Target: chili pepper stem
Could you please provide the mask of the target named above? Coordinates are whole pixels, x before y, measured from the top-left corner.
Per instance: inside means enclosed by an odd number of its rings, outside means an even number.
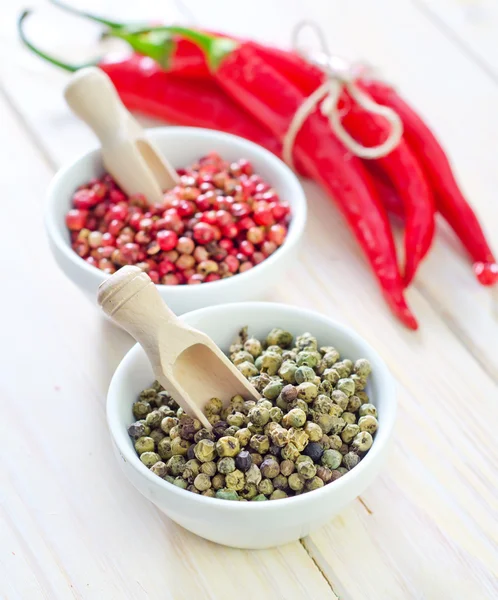
[[[93,62],[78,64],[72,64],[63,62],[39,49],[30,42],[26,36],[24,30],[24,20],[33,12],[29,10],[25,10],[19,17],[17,26],[20,37],[25,46],[31,50],[34,54],[56,66],[70,72],[74,72],[81,68],[97,65],[97,61]]]
[[[83,17],[101,24],[111,28],[118,28],[126,26],[126,24],[113,21],[109,20],[76,8],[71,6],[67,5],[59,0],[49,0],[53,5],[72,14]]]
[[[225,57],[237,48],[239,44],[236,40],[226,37],[220,37],[198,31],[193,29],[177,26],[166,26],[162,27],[154,27],[138,30],[134,30],[126,29],[127,33],[131,33],[135,35],[154,32],[164,32],[172,34],[176,34],[185,39],[189,40],[199,47],[204,52],[210,69],[215,71],[219,66]]]

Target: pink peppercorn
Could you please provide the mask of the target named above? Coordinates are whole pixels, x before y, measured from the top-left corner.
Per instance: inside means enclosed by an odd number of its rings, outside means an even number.
[[[215,232],[212,226],[207,223],[201,222],[196,224],[193,228],[193,236],[195,241],[200,244],[204,245],[209,243],[213,241],[215,237]]]
[[[164,251],[169,251],[175,249],[178,242],[178,236],[174,231],[168,230],[157,231],[156,240],[159,245],[159,248]]]

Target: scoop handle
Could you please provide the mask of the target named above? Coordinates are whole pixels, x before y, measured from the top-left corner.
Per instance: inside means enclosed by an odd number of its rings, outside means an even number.
[[[132,336],[144,349],[159,380],[161,375],[170,376],[170,369],[177,357],[185,348],[194,343],[196,331],[188,327],[167,307],[149,276],[139,268],[134,266],[124,266],[100,285],[98,295],[98,303],[106,314]]]
[[[72,111],[94,131],[103,146],[112,145],[113,140],[127,135],[128,113],[109,77],[100,69],[96,67],[87,67],[76,72],[65,87],[64,94],[66,100]]]

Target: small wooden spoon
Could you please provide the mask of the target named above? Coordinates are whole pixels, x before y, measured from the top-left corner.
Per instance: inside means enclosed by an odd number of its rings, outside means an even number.
[[[219,397],[226,405],[234,395],[239,394],[248,399],[258,400],[261,396],[207,335],[186,325],[167,307],[149,276],[136,266],[124,266],[99,286],[98,301],[104,312],[131,335],[144,349],[151,363],[156,379],[187,413],[199,419],[204,426],[210,429],[210,424],[203,412],[206,402],[213,397]]]
[[[64,92],[65,98],[72,111],[84,121],[94,132],[100,140],[103,163],[105,168],[113,177],[126,194],[130,195],[140,193],[146,197],[149,203],[163,203],[163,191],[173,187],[178,183],[179,177],[175,170],[146,136],[144,131],[123,105],[111,80],[101,69],[94,67],[77,70],[67,85]]]

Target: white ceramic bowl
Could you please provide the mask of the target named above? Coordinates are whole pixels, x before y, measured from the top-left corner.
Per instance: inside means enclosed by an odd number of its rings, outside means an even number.
[[[133,420],[131,407],[140,391],[151,384],[154,376],[142,347],[136,345],[130,350],[119,365],[111,381],[107,402],[107,418],[116,456],[123,471],[132,484],[170,518],[188,530],[211,541],[239,548],[267,548],[299,539],[325,523],[363,492],[378,473],[384,461],[394,426],[396,407],[394,382],[386,365],[373,348],[352,330],[320,314],[294,307],[275,303],[250,302],[212,307],[188,313],[182,317],[188,324],[205,332],[226,352],[241,326],[248,325],[250,334],[263,338],[272,327],[281,327],[297,335],[307,331],[317,335],[320,345],[334,345],[344,357],[356,358],[363,357],[370,359],[373,371],[367,391],[372,401],[378,408],[379,426],[372,448],[358,466],[338,480],[317,490],[292,498],[263,502],[237,502],[205,497],[181,489],[163,480],[148,470],[138,458],[126,429]]]
[[[252,162],[256,171],[277,190],[281,198],[291,205],[292,219],[286,241],[277,251],[262,263],[248,271],[230,278],[195,286],[157,286],[162,297],[172,310],[178,314],[219,303],[255,299],[263,295],[285,272],[295,259],[306,221],[306,202],[303,190],[297,178],[283,162],[260,146],[236,136],[205,129],[181,127],[149,129],[149,135],[176,168],[184,167],[212,150],[217,151],[224,159],[233,160],[244,157]],[[78,186],[104,173],[99,150],[92,150],[59,171],[50,185],[46,207],[45,222],[51,249],[58,264],[65,274],[95,303],[98,285],[107,278],[106,274],[87,263],[71,249],[69,234],[65,225],[65,215],[70,206],[71,196]]]

